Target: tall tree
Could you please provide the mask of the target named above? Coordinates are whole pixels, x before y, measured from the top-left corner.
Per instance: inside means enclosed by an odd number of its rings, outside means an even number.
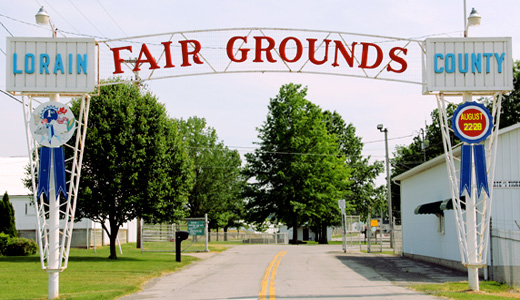
[[[339,214],[337,200],[344,198],[349,182],[350,169],[344,164],[345,158],[339,153],[335,135],[328,133],[324,116],[320,108],[305,99],[307,89],[295,84],[288,84],[281,87],[278,95],[270,100],[267,118],[262,127],[258,128],[260,148],[246,155],[247,164],[244,172],[251,181],[244,194],[248,197],[246,207],[250,221],[259,224],[269,221],[275,224],[281,222],[293,228],[293,243],[298,242],[298,227],[303,224],[314,225],[324,225],[325,220],[332,214]]]
[[[513,83],[514,89],[509,93],[503,96],[501,108],[500,124],[500,128],[504,128],[515,124],[520,122],[520,61],[516,61],[513,66]],[[491,103],[487,104],[491,106]]]
[[[242,218],[243,201],[241,195],[241,188],[245,183],[241,173],[241,159],[237,151],[232,151],[219,140],[215,129],[208,126],[204,118],[191,117],[186,120],[179,120],[179,127],[185,141],[189,146],[189,155],[195,167],[194,185],[190,192],[189,199],[187,205],[191,217],[200,217],[207,213],[210,221],[210,228],[229,227]]]
[[[12,237],[16,237],[17,233],[15,221],[14,209],[11,202],[9,201],[9,197],[7,192],[5,192],[2,199],[0,203],[0,231]]]
[[[355,214],[367,216],[368,212],[368,206],[372,203],[372,207],[376,206],[380,209],[384,209],[385,205],[378,200],[378,196],[384,187],[375,187],[375,179],[384,169],[382,162],[377,161],[372,164],[370,162],[370,157],[363,157],[362,153],[363,145],[361,137],[356,136],[356,129],[352,123],[347,124],[337,112],[324,111],[324,115],[327,120],[327,127],[329,132],[336,135],[339,149],[341,154],[346,158],[345,162],[352,170],[350,178],[352,182],[349,188],[347,197],[345,199],[348,204],[346,211]],[[382,203],[384,207],[379,207]]]
[[[101,86],[100,95],[91,98],[89,119],[80,185],[81,194],[78,198],[77,217],[85,217],[100,223],[110,239],[110,258],[116,259],[116,240],[119,229],[123,224],[138,217],[155,220],[166,219],[172,220],[183,216],[184,206],[187,200],[187,193],[191,186],[191,162],[187,157],[186,150],[179,136],[174,123],[168,121],[164,106],[148,91],[144,91],[135,85],[119,83],[115,80],[116,84]],[[79,103],[75,102],[72,109],[76,114],[79,110]]]

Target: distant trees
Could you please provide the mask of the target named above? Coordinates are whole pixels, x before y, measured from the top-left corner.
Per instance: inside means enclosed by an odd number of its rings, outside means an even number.
[[[347,124],[337,112],[324,111],[324,115],[329,133],[333,134],[337,137],[337,142],[340,153],[345,157],[345,164],[351,169],[351,173],[350,177],[351,183],[347,190],[346,201],[348,206],[345,210],[349,213],[364,216],[368,216],[368,209],[369,205],[377,210],[386,211],[387,205],[387,201],[381,201],[381,196],[386,190],[384,186],[376,187],[375,180],[379,174],[383,171],[383,163],[379,161],[370,164],[370,157],[363,157],[362,152],[363,148],[363,144],[360,137],[356,136],[356,129],[352,123]]]
[[[188,146],[188,152],[194,166],[194,184],[189,193],[187,205],[190,217],[200,217],[207,213],[210,221],[210,227],[215,229],[222,228],[226,229],[231,226],[235,226],[243,217],[243,201],[241,195],[242,189],[245,184],[245,180],[241,173],[241,159],[237,151],[230,150],[219,140],[215,129],[208,126],[204,118],[192,117],[186,120],[178,120],[179,128],[184,140]]]

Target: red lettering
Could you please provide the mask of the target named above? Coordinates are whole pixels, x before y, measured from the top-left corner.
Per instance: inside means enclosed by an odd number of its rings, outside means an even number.
[[[284,61],[292,63],[297,61],[302,57],[303,53],[303,46],[301,42],[301,41],[294,37],[286,37],[280,44],[280,55],[282,59]],[[296,53],[294,58],[292,59],[288,59],[286,53],[286,47],[287,43],[291,40],[295,41],[296,47]]]
[[[264,36],[259,36],[261,37],[254,37],[256,41],[255,54],[255,58],[252,62],[263,62],[261,55],[262,51],[265,51],[267,60],[272,63],[276,62],[271,53],[275,46],[275,42],[273,38]],[[266,48],[262,48],[262,40],[266,40],[268,42],[268,46]]]
[[[172,57],[170,45],[171,45],[172,41],[167,41],[169,42],[164,42],[160,43],[164,46],[166,65],[165,64],[164,68],[171,68],[175,67],[172,62]]]
[[[146,44],[142,44],[141,50],[138,57],[137,61],[133,70],[135,72],[140,70],[140,65],[143,63],[147,63],[151,64],[149,69],[156,69],[160,68],[153,57],[148,48]],[[143,53],[146,58],[147,59],[141,59],[143,55]]]
[[[383,54],[382,50],[378,45],[371,43],[365,43],[362,42],[359,44],[363,45],[361,63],[358,68],[363,68],[372,69],[378,67],[381,63],[383,59]],[[367,65],[368,61],[369,47],[373,47],[376,51],[376,61],[370,66]]]
[[[235,41],[239,39],[244,41],[244,43],[247,43],[247,36],[235,36],[237,37],[232,37],[228,42],[226,48],[228,57],[231,61],[239,63],[244,62],[247,58],[247,52],[251,49],[244,49],[240,48],[237,50],[241,53],[241,57],[239,59],[235,58],[233,51],[233,48]]]
[[[337,63],[338,55],[338,50],[339,50],[347,63],[350,67],[353,67],[354,59],[354,52],[355,46],[358,42],[353,42],[351,48],[351,53],[349,54],[341,41],[335,40],[336,47],[335,50],[335,56],[334,63],[331,65],[335,67],[339,66],[338,61]]]
[[[317,65],[321,65],[325,63],[328,59],[328,48],[330,41],[331,40],[326,39],[324,40],[325,44],[325,56],[323,60],[321,61],[316,60],[315,57],[315,42],[318,40],[316,39],[307,39],[307,40],[309,43],[309,60],[313,63]]]
[[[193,59],[194,63],[199,64],[203,64],[198,55],[201,49],[201,43],[195,40],[184,40],[179,42],[181,45],[182,56],[183,60],[181,67],[191,66],[191,65],[189,61],[189,55],[193,55]],[[188,44],[189,44],[194,48],[192,52],[188,51]]]
[[[407,49],[405,48],[395,47],[390,50],[389,55],[391,59],[392,60],[400,64],[401,64],[401,68],[398,70],[394,69],[390,64],[387,67],[387,71],[391,71],[393,72],[400,73],[404,72],[407,68],[407,63],[405,59],[398,56],[398,52],[397,54],[394,52],[398,51],[402,52],[405,56],[407,53]]]
[[[121,65],[124,61],[125,60],[120,57],[120,51],[123,50],[127,50],[131,52],[132,52],[132,47],[130,46],[125,46],[127,47],[122,47],[112,48],[110,49],[113,53],[115,68],[115,72],[114,70],[113,74],[117,74],[124,73],[122,70]]]

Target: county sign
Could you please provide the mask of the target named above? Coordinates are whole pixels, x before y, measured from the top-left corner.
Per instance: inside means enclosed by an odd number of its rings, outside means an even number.
[[[13,92],[38,93],[72,93],[77,94],[94,92],[96,83],[96,58],[95,47],[96,43],[94,39],[86,38],[35,38],[7,37],[6,90]]]
[[[511,37],[503,38],[431,38],[425,40],[426,50],[423,73],[423,94],[434,92],[459,92],[486,93],[513,90],[512,57]]]

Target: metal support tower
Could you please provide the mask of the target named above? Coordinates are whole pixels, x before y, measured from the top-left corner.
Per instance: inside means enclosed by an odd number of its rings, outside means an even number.
[[[497,143],[500,116],[502,93],[497,93],[493,95],[493,106],[491,111],[494,122],[494,126],[491,134],[485,142],[488,182],[490,183],[489,190],[489,197],[486,193],[482,193],[480,198],[477,198],[477,193],[476,180],[472,179],[472,197],[466,197],[464,201],[459,196],[460,158],[455,155],[450,136],[453,131],[449,123],[451,116],[448,116],[447,109],[449,101],[446,100],[446,95],[440,93],[436,95],[437,99],[439,117],[445,153],[446,162],[451,189],[451,193],[456,221],[459,246],[462,264],[468,268],[468,280],[470,289],[475,290],[479,290],[478,278],[478,269],[487,265],[487,255],[489,239],[489,228],[491,213],[491,207],[493,195],[493,188]],[[465,93],[463,96],[464,102],[471,101],[471,94]],[[472,176],[474,178],[474,170]]]
[[[48,204],[44,199],[43,194],[37,199],[37,180],[39,155],[37,142],[32,137],[29,124],[34,108],[42,102],[32,95],[22,95],[24,114],[24,121],[26,132],[32,185],[33,201],[37,216],[37,239],[40,250],[41,267],[49,272],[49,300],[58,297],[59,285],[59,272],[63,271],[67,266],[72,235],[81,168],[87,127],[90,99],[89,95],[82,95],[80,105],[80,113],[76,120],[76,137],[63,146],[72,150],[72,157],[65,160],[68,192],[66,201],[60,201],[60,195],[56,196],[53,183],[51,183]],[[58,100],[59,96],[55,96],[53,100]]]

